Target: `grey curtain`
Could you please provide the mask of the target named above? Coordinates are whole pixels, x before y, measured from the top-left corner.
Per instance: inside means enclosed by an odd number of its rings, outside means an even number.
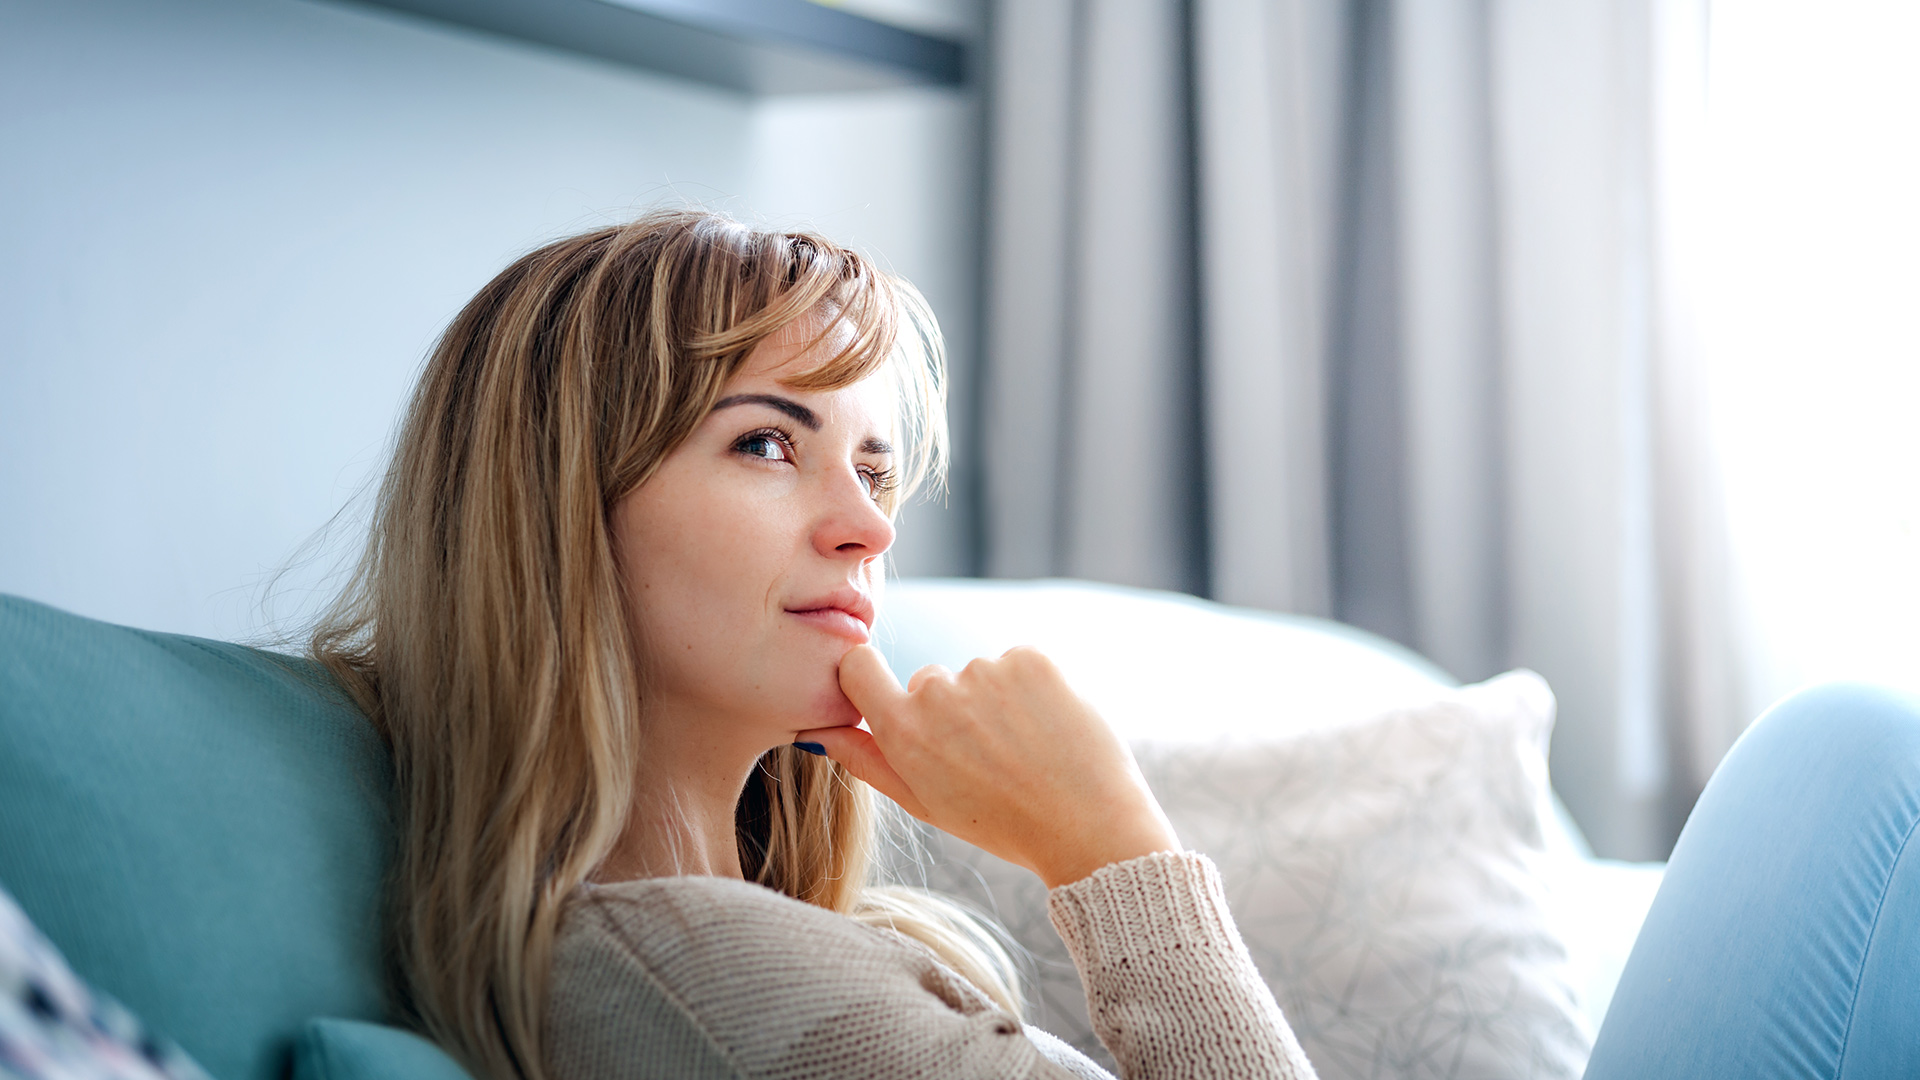
[[[1739,729],[1745,704],[1731,697],[1710,489],[1688,392],[1684,307],[1664,229],[1665,110],[1679,75],[1695,70],[1701,0],[1017,0],[996,7],[992,66],[985,350],[980,414],[984,570],[995,577],[1062,575],[1189,591],[1229,602],[1338,618],[1408,644],[1469,681],[1521,664],[1545,673],[1562,702],[1553,755],[1557,786],[1602,852],[1630,858],[1663,856],[1702,779]]]

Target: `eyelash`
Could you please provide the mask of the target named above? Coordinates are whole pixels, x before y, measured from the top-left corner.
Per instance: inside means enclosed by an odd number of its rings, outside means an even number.
[[[748,452],[747,447],[754,442],[764,440],[779,444],[790,459],[794,454],[794,440],[791,433],[777,428],[762,428],[742,435],[733,446],[734,451],[749,457],[770,460],[761,455]]]
[[[756,441],[765,440],[774,442],[780,445],[790,460],[795,455],[794,440],[790,432],[777,428],[760,428],[747,433],[737,440],[733,448],[736,453],[762,460],[771,460],[761,455],[748,452],[747,447]],[[895,490],[899,482],[897,470],[892,467],[881,469],[863,465],[859,467],[860,474],[867,480],[870,498],[878,502],[887,494]]]
[[[863,473],[868,479],[870,487],[870,496],[877,502],[897,488],[899,480],[897,471],[891,467],[883,470],[865,467]]]

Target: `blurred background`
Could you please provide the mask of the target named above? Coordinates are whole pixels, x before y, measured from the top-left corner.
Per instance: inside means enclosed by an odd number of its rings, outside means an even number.
[[[901,574],[1087,577],[1338,619],[1407,643],[1467,681],[1520,665],[1545,673],[1562,703],[1552,760],[1557,786],[1602,855],[1663,858],[1704,778],[1748,721],[1778,696],[1812,679],[1857,678],[1920,687],[1920,9],[1901,0],[1552,0],[389,0],[0,0],[0,588],[109,621],[224,638],[253,637],[299,619],[358,536],[355,502],[377,470],[403,398],[440,327],[500,267],[543,241],[665,204],[702,204],[761,224],[809,226],[868,251],[927,294],[950,340],[956,457],[949,492],[907,510],[897,553]]]

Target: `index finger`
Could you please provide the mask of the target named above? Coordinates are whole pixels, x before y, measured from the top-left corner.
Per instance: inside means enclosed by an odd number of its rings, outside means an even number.
[[[906,700],[907,692],[902,688],[881,653],[871,645],[858,645],[844,654],[839,664],[838,677],[842,691],[871,726],[877,721],[883,726]]]

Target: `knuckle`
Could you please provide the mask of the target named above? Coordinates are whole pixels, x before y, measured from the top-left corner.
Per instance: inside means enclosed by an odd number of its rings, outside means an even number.
[[[1043,673],[1053,670],[1055,666],[1049,656],[1039,648],[1029,645],[1023,645],[1010,650],[1005,658],[1011,668],[1023,674]]]

